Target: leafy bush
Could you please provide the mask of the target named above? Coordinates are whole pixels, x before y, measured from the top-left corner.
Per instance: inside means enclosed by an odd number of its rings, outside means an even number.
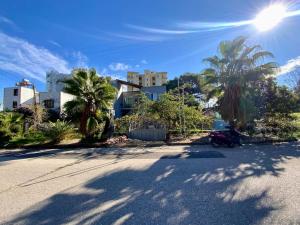
[[[0,147],[3,146],[4,146],[11,140],[12,136],[6,132],[5,131],[1,131],[0,129]]]
[[[40,130],[44,132],[47,137],[49,137],[50,140],[55,143],[58,143],[63,140],[66,139],[74,137],[75,133],[76,133],[75,130],[74,126],[68,122],[64,121],[57,120],[56,122],[50,122],[43,125],[43,127],[40,127]]]
[[[20,136],[22,135],[23,127],[23,118],[20,114],[12,112],[4,112],[0,113],[0,145],[4,146],[6,144],[15,136]]]
[[[276,136],[282,138],[288,138],[293,136],[296,131],[297,133],[298,128],[296,124],[293,116],[289,115],[276,114],[276,115],[269,116],[257,122],[257,127],[260,132],[261,133],[266,136],[271,135]]]

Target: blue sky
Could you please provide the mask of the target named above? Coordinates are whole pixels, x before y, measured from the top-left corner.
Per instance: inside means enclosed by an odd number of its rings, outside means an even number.
[[[254,0],[228,0],[224,1],[208,0],[135,0],[84,0],[1,0],[0,5],[0,103],[2,99],[3,87],[12,86],[22,78],[27,78],[36,83],[39,90],[44,90],[45,72],[53,68],[61,72],[68,72],[75,67],[94,67],[101,73],[125,79],[127,70],[140,71],[147,69],[169,72],[169,79],[186,72],[200,72],[206,65],[201,62],[203,58],[216,54],[218,43],[222,40],[232,39],[237,36],[242,35],[249,37],[249,42],[260,44],[265,49],[274,53],[276,62],[288,70],[292,70],[296,65],[300,65],[300,16],[287,17],[275,28],[267,32],[260,32],[251,24],[246,25],[242,22],[251,20],[264,8],[269,5],[272,1]],[[290,11],[296,11],[300,9],[299,1],[295,0],[279,1],[288,6]]]

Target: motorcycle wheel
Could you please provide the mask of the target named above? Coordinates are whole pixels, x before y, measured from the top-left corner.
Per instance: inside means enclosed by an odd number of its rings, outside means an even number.
[[[235,144],[233,143],[229,143],[226,145],[230,148],[234,148],[235,146]]]
[[[210,141],[212,142],[210,142],[212,146],[216,148],[216,147],[220,147],[218,146],[220,145],[213,140]]]

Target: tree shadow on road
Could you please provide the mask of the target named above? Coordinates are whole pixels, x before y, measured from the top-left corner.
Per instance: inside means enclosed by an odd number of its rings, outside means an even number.
[[[222,151],[227,157],[216,157],[200,158],[193,155],[197,147],[186,147],[185,157],[163,157],[155,161],[149,166],[142,169],[132,167],[118,171],[113,171],[103,176],[94,178],[83,185],[84,189],[80,192],[70,191],[57,194],[46,200],[37,204],[21,213],[18,217],[9,223],[14,224],[63,224],[67,223],[78,224],[198,224],[256,224],[265,219],[274,211],[281,210],[282,206],[277,202],[273,202],[269,195],[269,188],[259,187],[250,193],[247,186],[247,178],[259,178],[264,175],[281,176],[285,171],[280,163],[300,157],[300,152],[296,147],[291,145],[290,149],[286,146],[275,146],[269,150],[255,146],[250,150],[243,149]],[[237,154],[237,151],[241,152],[246,154]],[[273,204],[263,204],[267,201]]]

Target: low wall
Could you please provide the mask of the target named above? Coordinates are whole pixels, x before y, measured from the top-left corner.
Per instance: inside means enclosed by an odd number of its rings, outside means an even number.
[[[146,141],[165,141],[166,139],[166,130],[164,129],[133,129],[135,130],[131,130],[128,135],[130,139],[136,139]]]

